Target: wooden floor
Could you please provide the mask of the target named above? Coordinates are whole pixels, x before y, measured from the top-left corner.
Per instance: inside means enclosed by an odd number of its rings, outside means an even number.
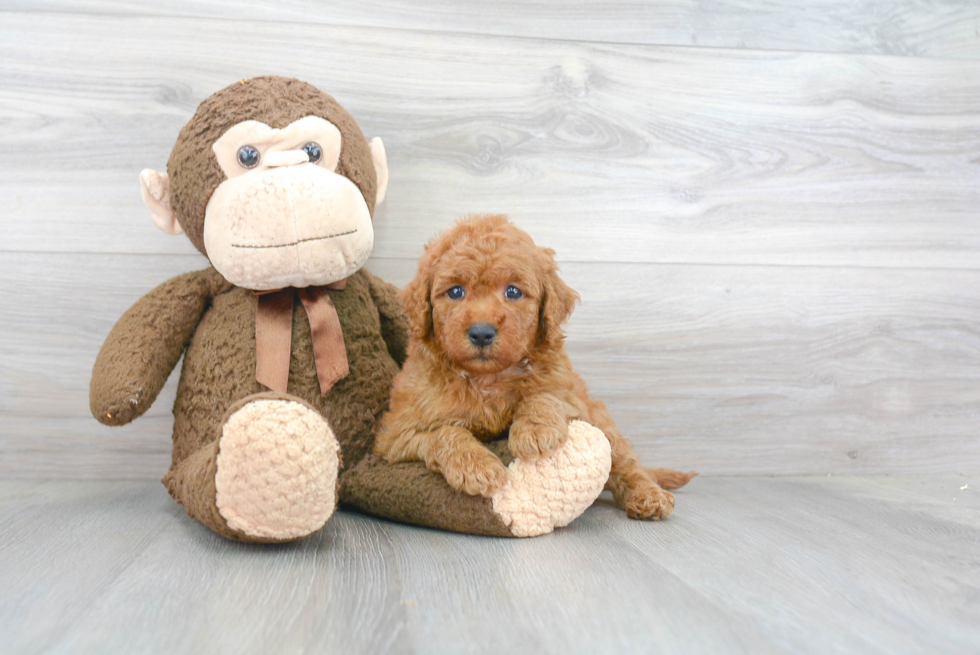
[[[219,538],[185,516],[157,481],[0,481],[0,651],[7,653],[464,653],[976,653],[980,648],[980,496],[971,477],[935,476],[901,477],[698,478],[679,494],[677,512],[664,523],[634,523],[602,499],[575,523],[553,535],[527,540],[503,540],[464,536],[404,526],[346,512],[338,513],[319,534],[293,545],[245,546]]]

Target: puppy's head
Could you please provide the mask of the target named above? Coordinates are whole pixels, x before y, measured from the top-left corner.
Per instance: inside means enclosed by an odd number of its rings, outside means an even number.
[[[415,278],[400,294],[413,335],[421,340],[432,350],[447,355],[460,369],[477,374],[496,373],[516,364],[539,348],[560,346],[563,337],[561,326],[570,314],[579,296],[559,278],[552,250],[537,247],[528,234],[511,224],[504,216],[468,216],[428,244]]]

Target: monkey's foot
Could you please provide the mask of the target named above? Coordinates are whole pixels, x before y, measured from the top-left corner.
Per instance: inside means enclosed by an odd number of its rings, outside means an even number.
[[[493,510],[509,528],[513,536],[524,537],[543,535],[568,524],[583,513],[601,493],[609,476],[611,464],[611,447],[603,432],[590,424],[580,421],[572,421],[569,425],[567,441],[548,457],[533,461],[514,460],[508,467],[508,482],[491,496]]]
[[[218,448],[215,482],[217,508],[229,527],[259,539],[285,540],[302,538],[320,529],[333,514],[337,501],[336,486],[340,462],[339,445],[330,427],[320,414],[303,403],[280,397],[262,397],[249,401],[231,413],[223,425]]]

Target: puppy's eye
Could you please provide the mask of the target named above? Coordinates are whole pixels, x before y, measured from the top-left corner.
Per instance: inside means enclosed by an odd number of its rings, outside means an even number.
[[[518,288],[512,285],[511,285],[506,288],[505,293],[505,297],[510,300],[517,300],[523,297],[523,292]]]
[[[464,290],[462,286],[457,285],[449,289],[446,293],[447,297],[452,300],[458,300],[462,298],[465,294]]]
[[[261,156],[258,150],[252,146],[248,145],[244,145],[238,150],[237,157],[239,164],[246,169],[251,169],[256,167],[259,163]]]

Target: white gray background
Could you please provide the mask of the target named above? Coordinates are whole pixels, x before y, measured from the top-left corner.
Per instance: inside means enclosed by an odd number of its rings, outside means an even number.
[[[980,504],[969,482],[980,470],[980,9],[972,0],[887,0],[590,2],[563,0],[456,2],[128,2],[7,0],[0,5],[0,473],[0,637],[18,652],[359,650],[736,651],[975,652],[980,639]],[[88,415],[87,388],[92,362],[111,325],[139,296],[173,275],[207,265],[187,241],[156,231],[140,201],[137,175],[144,166],[163,170],[176,134],[202,99],[231,82],[262,73],[300,77],[332,94],[387,148],[392,183],[376,216],[377,246],[368,268],[400,286],[411,277],[425,241],[466,212],[504,212],[557,253],[565,278],[584,298],[567,327],[573,361],[648,463],[702,471],[663,525],[635,524],[602,502],[562,534],[525,542],[483,540],[397,526],[355,515],[339,515],[318,537],[293,547],[256,550],[221,541],[186,519],[157,481],[168,465],[175,375],[147,416],[124,428],[104,428]]]

